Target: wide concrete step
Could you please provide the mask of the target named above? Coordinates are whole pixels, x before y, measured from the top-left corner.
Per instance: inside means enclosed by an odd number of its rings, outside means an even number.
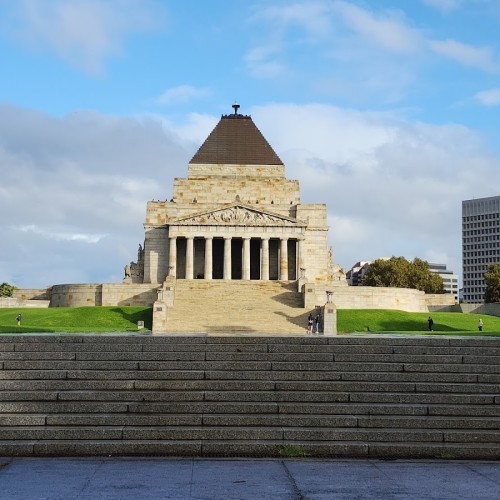
[[[327,441],[331,442],[342,441],[383,442],[391,441],[395,442],[458,443],[482,443],[499,445],[500,441],[500,432],[492,430],[462,430],[378,428],[366,429],[352,428],[298,427],[274,426],[270,427],[194,426],[177,425],[173,426],[130,426],[3,426],[0,430],[0,440],[86,440],[90,439],[109,440],[202,440],[206,441],[221,440],[268,440],[303,441]]]
[[[180,384],[190,381],[208,380],[239,384],[247,382],[272,381],[354,381],[400,382],[444,383],[467,384],[500,384],[500,374],[462,373],[395,372],[333,371],[269,371],[237,373],[221,371],[185,370],[138,371],[140,370],[121,371],[115,370],[102,372],[94,370],[14,370],[4,371],[0,370],[0,381],[23,380],[30,381],[45,380],[45,381],[66,379],[71,380],[95,380],[100,381],[104,378],[109,381],[114,380],[153,380],[171,381]]]
[[[308,457],[383,458],[396,458],[459,459],[465,460],[484,459],[496,460],[500,455],[500,446],[495,444],[475,443],[466,444],[462,443],[416,442],[399,443],[391,441],[386,442],[338,441],[293,441],[279,440],[273,441],[251,440],[234,441],[202,440],[94,440],[34,440],[18,441],[0,441],[0,455],[6,456],[160,456],[243,457],[247,456],[270,457]]]
[[[311,337],[190,336],[180,337],[122,336],[8,336],[0,336],[0,454],[28,456],[107,455],[246,456],[301,456],[477,458],[500,458],[500,342],[496,339],[411,338],[407,337]]]

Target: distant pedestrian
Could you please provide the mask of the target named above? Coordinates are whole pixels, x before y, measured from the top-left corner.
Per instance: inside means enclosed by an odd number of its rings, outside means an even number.
[[[483,322],[481,318],[480,317],[478,324],[478,330],[481,331],[483,330]]]
[[[314,321],[312,313],[310,313],[308,317],[308,323],[307,332],[309,333],[313,333],[313,325]]]
[[[315,316],[315,333],[318,334],[320,333],[320,326],[321,318],[319,314]]]
[[[17,324],[19,327],[21,324],[22,318],[21,314],[18,314],[16,318]]]
[[[428,330],[431,331],[433,330],[433,324],[434,324],[433,320],[429,315],[428,321],[427,319],[428,323]]]

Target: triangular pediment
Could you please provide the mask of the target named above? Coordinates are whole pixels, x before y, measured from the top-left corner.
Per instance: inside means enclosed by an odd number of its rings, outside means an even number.
[[[294,218],[285,216],[265,210],[259,210],[252,206],[245,205],[240,203],[235,203],[218,209],[201,212],[169,221],[170,225],[230,225],[253,226],[290,226],[305,227],[307,224]]]

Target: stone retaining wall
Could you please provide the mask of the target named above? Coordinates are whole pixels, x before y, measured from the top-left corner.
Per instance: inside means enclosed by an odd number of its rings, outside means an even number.
[[[54,285],[52,290],[51,303],[51,307],[71,307],[94,306],[139,306],[150,307],[156,299],[156,291],[159,285],[153,284],[67,284],[65,285]]]
[[[346,286],[334,286],[329,288],[323,285],[307,283],[305,287],[305,307],[309,309],[326,304],[326,289],[333,291],[333,303],[339,309],[392,309],[410,312],[427,312],[432,305],[439,305],[439,307],[453,306],[455,302],[453,294],[426,294],[420,290],[411,289],[382,287]]]
[[[0,300],[0,308],[48,308],[50,304],[50,300],[27,300],[11,297],[2,297]]]

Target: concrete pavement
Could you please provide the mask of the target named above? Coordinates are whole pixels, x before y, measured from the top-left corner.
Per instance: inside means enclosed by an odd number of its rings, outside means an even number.
[[[250,499],[254,500],[343,499],[362,499],[491,500],[500,498],[500,463],[483,461],[415,461],[276,459],[190,459],[158,458],[5,458],[0,458],[0,498],[7,500],[87,500],[170,499],[215,500]]]

